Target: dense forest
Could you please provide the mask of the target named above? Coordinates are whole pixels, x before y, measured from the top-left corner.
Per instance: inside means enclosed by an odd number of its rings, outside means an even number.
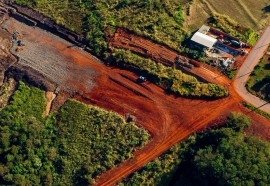
[[[45,92],[39,89],[29,87],[21,82],[18,89],[13,96],[11,101],[0,113],[0,185],[86,185],[93,183],[95,179],[102,173],[131,157],[135,149],[142,146],[148,141],[149,137],[148,133],[144,130],[131,123],[127,123],[118,115],[93,106],[83,104],[74,100],[69,100],[58,111],[45,118],[44,113],[46,106]]]
[[[246,135],[244,129],[250,126],[251,120],[244,115],[237,113],[232,113],[224,126],[218,129],[209,130],[203,133],[199,133],[189,137],[185,142],[176,145],[167,152],[152,162],[149,163],[143,168],[124,180],[120,185],[163,185],[188,185],[192,186],[205,185],[230,185],[235,186],[258,185],[270,185],[270,142],[265,142],[258,138]]]

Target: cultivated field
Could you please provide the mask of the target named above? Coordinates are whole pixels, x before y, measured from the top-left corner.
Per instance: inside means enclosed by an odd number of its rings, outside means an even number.
[[[269,7],[270,5],[269,0],[257,0],[256,3],[252,0],[228,0],[224,1],[208,0],[194,0],[190,7],[190,16],[187,17],[186,27],[189,27],[189,29],[193,30],[197,28],[206,21],[209,17],[215,13],[223,14],[227,15],[239,23],[244,26],[254,28],[252,29],[258,30],[262,29],[270,20],[270,12]]]

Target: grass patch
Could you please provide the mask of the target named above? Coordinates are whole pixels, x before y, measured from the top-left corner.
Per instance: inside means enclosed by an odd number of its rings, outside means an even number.
[[[61,1],[53,0],[34,0],[30,1],[24,0],[17,0],[16,2],[22,5],[26,5],[33,8],[54,19],[58,23],[80,34],[87,36],[96,53],[100,54],[106,49],[105,30],[111,27],[125,27],[137,33],[148,37],[154,40],[165,44],[175,49],[179,50],[181,46],[180,43],[183,39],[183,29],[184,18],[183,7],[180,1],[174,0],[164,1],[160,0],[148,1],[132,0],[134,1],[126,0],[114,0],[110,1],[104,0],[91,0],[81,1],[77,0],[73,1],[65,0]]]
[[[252,111],[254,111],[259,114],[263,116],[268,119],[270,119],[270,114],[268,114],[268,113],[261,110],[249,103],[245,102],[243,102],[243,105]]]
[[[122,117],[114,113],[93,106],[87,105],[74,100],[70,100],[63,105],[58,112],[52,114],[47,118],[43,117],[46,106],[45,92],[37,88],[29,87],[23,83],[20,83],[19,87],[12,98],[12,100],[0,113],[0,185],[7,185],[87,185],[92,184],[99,175],[131,157],[136,148],[139,148],[147,142],[150,136],[146,131],[138,127],[132,123],[125,122]]]
[[[160,85],[167,87],[170,91],[182,96],[193,97],[197,97],[216,98],[223,97],[229,95],[225,87],[209,83],[204,83],[200,82],[194,77],[183,73],[179,70],[175,69],[171,67],[167,67],[160,63],[156,63],[150,59],[146,59],[135,54],[129,51],[116,49],[113,55],[115,62],[123,66],[128,65],[132,65],[138,67],[142,72],[147,73],[148,79],[150,79],[154,82]]]
[[[270,101],[270,64],[269,57],[267,54],[263,56],[263,57],[259,63],[255,68],[248,81],[246,85],[249,92],[267,101]]]

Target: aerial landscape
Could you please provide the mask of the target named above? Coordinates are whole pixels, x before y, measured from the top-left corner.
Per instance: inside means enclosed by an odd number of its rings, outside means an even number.
[[[122,186],[145,185],[209,186],[216,185],[245,186],[270,185],[270,0],[229,0],[225,1],[203,0],[37,0],[0,0],[0,185],[95,185],[99,186],[116,185]]]

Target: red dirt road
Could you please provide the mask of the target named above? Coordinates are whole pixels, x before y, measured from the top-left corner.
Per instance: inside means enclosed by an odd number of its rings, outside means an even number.
[[[117,112],[123,115],[129,113],[133,115],[137,118],[137,123],[147,129],[151,133],[152,137],[151,141],[144,147],[136,152],[133,159],[128,160],[104,174],[96,181],[96,185],[113,185],[125,177],[144,166],[147,163],[153,160],[166,151],[175,144],[181,141],[196,131],[205,129],[211,123],[221,116],[224,117],[233,111],[241,111],[245,113],[249,113],[257,123],[257,126],[262,126],[270,128],[270,122],[255,113],[251,113],[241,105],[242,100],[234,90],[227,78],[220,76],[214,71],[206,70],[206,72],[212,75],[218,83],[227,84],[228,88],[230,92],[230,96],[217,100],[211,100],[188,99],[166,94],[162,89],[146,81],[142,86],[128,79],[137,79],[138,76],[128,71],[111,68],[106,66],[99,62],[99,60],[77,48],[70,47],[71,44],[48,34],[43,33],[41,37],[35,39],[36,43],[40,42],[44,47],[48,47],[56,53],[60,53],[64,58],[70,60],[61,62],[68,64],[68,69],[54,69],[58,73],[63,73],[63,70],[73,74],[70,76],[62,76],[66,78],[64,82],[69,82],[72,89],[76,90],[77,95],[76,98],[84,102],[89,103]],[[39,61],[40,66],[38,69],[39,73],[46,75],[47,62]],[[32,35],[39,35],[42,30],[23,27],[25,33],[31,32]],[[91,79],[94,83],[94,87],[89,91],[87,79]],[[83,73],[87,70],[95,71],[95,77],[93,74]],[[268,137],[266,133],[261,137]],[[29,63],[21,63],[27,65],[32,65]],[[83,79],[75,78],[83,76]]]
[[[222,84],[227,86],[228,82],[226,77],[219,71],[215,68],[211,66],[183,56],[180,56],[179,53],[169,48],[156,43],[152,41],[148,40],[141,36],[134,34],[127,30],[122,28],[118,28],[115,34],[109,37],[109,45],[118,48],[127,49],[135,52],[146,57],[150,58],[155,61],[162,63],[167,66],[175,66],[180,69],[184,72],[209,82]],[[182,66],[176,65],[175,60],[178,55],[183,61],[187,61],[196,66],[191,69]]]

